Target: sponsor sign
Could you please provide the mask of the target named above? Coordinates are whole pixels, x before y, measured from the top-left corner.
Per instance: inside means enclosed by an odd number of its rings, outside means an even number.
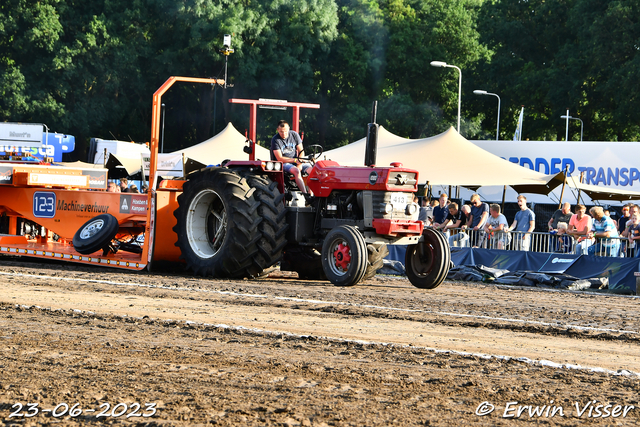
[[[146,215],[147,211],[147,195],[121,194],[120,197],[119,209],[119,213],[124,214]]]
[[[83,187],[85,188],[89,186],[89,177],[85,175],[65,175],[41,173],[28,173],[28,185],[50,185],[74,187]]]
[[[640,155],[640,142],[565,141],[530,141],[519,143],[511,141],[477,141],[470,141],[480,147],[513,163],[546,174],[554,174],[567,169],[577,182],[583,173],[584,183],[593,185],[608,186],[624,190],[637,190],[640,185],[640,170],[635,159]]]
[[[54,192],[50,192],[36,191],[33,196],[33,213],[34,217],[41,218],[53,218],[56,213],[56,195]]]
[[[89,180],[89,188],[94,189],[106,189],[107,185],[107,170],[103,169],[95,170],[86,169],[82,171],[83,175],[88,176]]]
[[[13,168],[11,167],[4,166],[0,166],[0,184],[12,184],[13,182]]]
[[[168,153],[159,153],[157,157],[157,170],[159,175],[164,176],[183,176],[183,158],[181,153],[176,154]],[[142,160],[144,164],[145,174],[147,176],[149,175],[150,165],[150,157],[146,154],[142,154]]]
[[[43,124],[7,123],[0,123],[0,145],[25,146],[41,146],[43,135]]]
[[[571,267],[580,256],[581,255],[569,254],[558,254],[552,253],[547,260],[538,271],[542,273],[563,273],[570,267]]]
[[[98,202],[88,203],[82,203],[77,200],[71,200],[61,199],[57,201],[56,209],[57,211],[74,212],[103,213],[108,213],[110,206],[105,204],[98,204]]]

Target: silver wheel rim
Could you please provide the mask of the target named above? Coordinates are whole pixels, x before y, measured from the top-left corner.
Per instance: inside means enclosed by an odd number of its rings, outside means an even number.
[[[335,252],[339,250],[339,246],[342,245],[348,247],[349,249],[348,253],[351,258],[352,256],[352,249],[348,242],[342,238],[339,238],[332,241],[329,247],[329,267],[332,273],[338,276],[344,276],[348,271],[349,267],[353,261],[353,258],[348,262],[346,270],[337,265],[337,263],[342,261],[336,258]]]
[[[80,234],[80,238],[84,240],[88,239],[97,234],[104,226],[104,219],[99,219],[91,222],[85,226],[82,230]]]
[[[195,196],[190,204],[186,219],[186,229],[187,239],[194,253],[201,258],[210,258],[216,255],[222,246],[226,236],[227,220],[226,210],[223,202],[219,195],[211,189],[207,189],[202,191]]]

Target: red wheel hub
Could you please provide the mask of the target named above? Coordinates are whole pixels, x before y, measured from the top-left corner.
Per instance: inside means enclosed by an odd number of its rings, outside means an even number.
[[[333,255],[334,257],[336,266],[344,271],[348,269],[351,259],[350,250],[349,246],[341,243],[337,247],[334,251]]]

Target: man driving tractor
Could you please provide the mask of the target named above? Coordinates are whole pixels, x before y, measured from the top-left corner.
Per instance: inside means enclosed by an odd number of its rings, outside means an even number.
[[[284,120],[279,120],[277,128],[277,133],[273,137],[271,141],[271,154],[272,160],[276,160],[282,162],[284,172],[291,174],[294,178],[299,189],[304,194],[306,199],[310,196],[307,192],[304,182],[302,178],[302,173],[306,173],[312,166],[308,163],[301,162],[299,157],[303,150],[304,150],[300,136],[298,133],[290,129],[288,122]]]

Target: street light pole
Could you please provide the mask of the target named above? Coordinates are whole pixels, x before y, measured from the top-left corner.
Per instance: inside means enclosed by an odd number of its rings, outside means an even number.
[[[497,97],[498,99],[497,123],[496,140],[497,142],[499,139],[499,131],[500,111],[500,107],[501,101],[500,97],[496,94],[494,93],[490,93],[484,90],[474,90],[473,94],[480,95],[492,95]]]
[[[568,113],[569,113],[569,110],[567,110],[567,115],[564,115],[560,117],[567,120],[567,132],[566,141],[568,141],[568,123],[569,119],[577,120],[580,121],[581,127],[581,132],[580,141],[583,141],[583,121],[579,118],[570,116]]]
[[[462,77],[462,73],[460,68],[456,66],[445,63],[447,62],[437,61],[432,61],[429,65],[436,67],[443,67],[454,68],[458,70],[459,74],[459,86],[458,107],[458,111],[457,130],[460,134],[460,129],[461,107],[461,91]]]

